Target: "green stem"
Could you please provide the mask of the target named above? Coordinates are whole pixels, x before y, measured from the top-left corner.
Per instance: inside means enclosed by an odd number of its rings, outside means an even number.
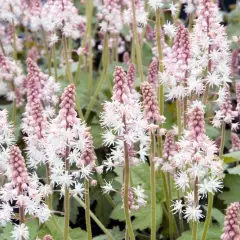
[[[107,34],[105,34],[104,39],[104,46],[102,59],[103,61],[103,69],[101,77],[96,89],[93,96],[90,101],[89,105],[87,107],[87,111],[85,115],[85,121],[87,121],[90,114],[91,110],[95,103],[97,99],[97,97],[101,89],[103,83],[105,79],[107,74],[108,60],[108,38]]]
[[[196,221],[194,221],[192,225],[192,240],[197,240],[197,234],[198,226],[198,222]]]
[[[109,230],[105,228],[105,227],[94,214],[91,210],[89,210],[90,214],[91,217],[94,221],[100,228],[108,237],[111,240],[113,240],[113,236],[112,235],[109,231]],[[79,197],[75,196],[74,195],[74,199],[86,210],[86,206],[85,204]]]
[[[90,205],[89,188],[89,180],[86,179],[85,182],[85,210],[86,223],[87,229],[88,240],[91,240],[92,238],[91,224],[90,215]]]
[[[23,224],[25,222],[24,213],[24,206],[21,206],[19,209],[20,224]],[[21,236],[21,240],[27,240],[22,236]]]
[[[207,82],[206,87],[204,93],[202,102],[203,102],[204,105],[206,105],[208,97],[209,88],[209,84]]]
[[[51,76],[51,57],[48,50],[48,46],[45,34],[45,32],[42,26],[41,25],[41,30],[44,44],[45,52],[47,61],[48,71],[48,75]]]
[[[63,41],[64,53],[66,65],[66,70],[69,82],[72,84],[74,84],[71,70],[70,65],[68,59],[68,58],[67,41],[65,36],[63,36]],[[78,95],[76,90],[76,108],[79,115],[82,120],[84,119],[84,118],[81,108],[79,101]]]
[[[52,189],[50,178],[50,168],[49,163],[46,163],[46,181],[47,183],[51,188]],[[47,201],[48,207],[51,211],[53,209],[52,206],[52,194],[49,194],[48,198],[47,196]]]
[[[194,205],[196,209],[198,205],[198,178],[197,176],[194,182]],[[198,223],[198,221],[193,221],[192,226],[192,240],[197,240]]]
[[[177,117],[178,131],[178,139],[180,140],[182,132],[182,125],[181,116],[182,118],[181,109],[181,100],[177,100],[176,105],[177,103]]]
[[[225,125],[227,124],[223,123],[222,122],[221,135],[221,142],[219,151],[219,155],[220,159],[222,159],[224,150],[225,142],[225,134],[226,136],[225,129]]]
[[[89,48],[88,63],[89,68],[88,85],[88,95],[91,96],[92,94],[92,75],[93,69],[92,52],[91,36],[92,26],[92,16],[93,6],[92,2],[94,1],[87,1],[86,5],[87,15],[87,38],[89,41],[88,50]]]
[[[91,35],[89,38],[89,46],[90,44],[89,48],[88,63],[89,70],[88,81],[88,96],[90,97],[92,94],[92,81],[93,67],[92,52]],[[89,2],[91,2],[90,0]]]
[[[181,234],[182,233],[184,232],[184,227],[182,215],[179,215],[179,220],[180,232],[180,236]],[[177,194],[178,196],[178,200],[181,200],[180,192],[178,190]]]
[[[155,155],[155,138],[153,133],[151,133],[151,148],[150,165],[150,170],[151,192],[151,240],[155,240],[156,238],[156,178],[154,164],[153,159]]]
[[[171,211],[169,211],[169,226],[170,240],[174,239],[173,238],[173,216]],[[171,194],[172,196],[171,191],[171,182],[170,175],[171,174],[167,173],[168,186],[169,194],[169,206],[171,203]]]
[[[161,42],[161,31],[160,33],[161,27],[161,10],[159,7],[156,11],[156,27],[157,43],[158,53],[159,59],[159,71],[162,72],[163,72],[164,68],[163,67],[163,61],[162,63],[163,58]],[[159,87],[159,93],[158,91],[159,96],[159,100],[160,114],[163,115],[164,111],[164,91],[162,83]]]
[[[73,79],[71,71],[70,66],[68,59],[68,52],[67,45],[67,41],[65,36],[63,36],[63,41],[64,53],[66,68],[67,75],[68,79],[71,84],[73,83]]]
[[[137,28],[136,17],[135,0],[130,1],[132,2],[133,19],[133,36],[136,50],[136,54],[137,60],[138,70],[141,82],[145,81],[144,80],[143,70],[142,63],[141,51],[138,37]]]
[[[56,48],[55,43],[52,47],[52,51],[54,63],[54,73],[55,81],[57,82],[58,81],[57,68],[56,52]]]
[[[213,193],[209,192],[208,195],[208,206],[206,219],[204,225],[203,232],[201,240],[206,240],[208,229],[210,225],[211,221],[212,214],[213,202],[214,197]]]
[[[64,223],[64,239],[67,240],[68,240],[69,228],[70,211],[70,200],[69,187],[67,186],[65,186],[64,204],[64,210],[65,214]],[[70,164],[68,159],[66,159],[65,162],[65,172],[66,170],[69,174],[70,172]]]
[[[134,240],[135,238],[134,233],[132,227],[131,220],[130,216],[128,199],[129,191],[129,187],[130,171],[129,156],[128,151],[128,147],[126,141],[124,141],[124,157],[125,161],[124,174],[124,211],[127,228],[127,230],[129,234],[130,240]],[[126,122],[125,115],[123,115],[123,123],[126,131]]]

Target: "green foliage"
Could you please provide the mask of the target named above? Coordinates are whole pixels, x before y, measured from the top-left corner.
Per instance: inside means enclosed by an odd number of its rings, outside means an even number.
[[[219,240],[222,232],[222,230],[220,226],[216,224],[212,225],[211,225],[208,230],[208,234],[206,240]],[[177,239],[179,240],[188,240],[192,238],[192,231],[185,231],[182,235],[182,236]],[[201,238],[204,224],[203,223],[199,223],[198,225],[198,229],[197,240],[200,240]]]
[[[149,228],[150,228],[151,224],[151,220],[150,222],[151,216],[151,204],[148,204],[144,207],[140,208],[140,210],[136,211],[131,211],[131,217],[133,217],[132,224],[134,230],[138,230],[136,229],[143,230]],[[115,220],[124,221],[125,219],[124,213],[121,202],[119,202],[115,208],[113,210],[110,216],[111,218]],[[160,204],[157,204],[156,209],[156,223],[158,227],[159,227],[162,222],[162,214],[163,216],[162,208]]]
[[[233,152],[223,155],[224,161],[226,163],[230,163],[235,162],[240,160],[240,151],[235,151],[237,152]]]
[[[229,189],[228,190],[224,191],[218,195],[219,198],[224,201],[225,204],[229,204],[233,202],[238,202],[240,198],[240,193],[239,189],[240,181],[240,176],[238,175],[227,174],[224,179],[224,186]]]
[[[114,227],[110,230],[109,230],[114,238],[114,240],[123,240],[125,237],[125,230],[121,231],[120,231],[119,227]],[[108,235],[99,235],[101,236],[94,237],[93,240],[107,240],[110,239],[106,236]]]

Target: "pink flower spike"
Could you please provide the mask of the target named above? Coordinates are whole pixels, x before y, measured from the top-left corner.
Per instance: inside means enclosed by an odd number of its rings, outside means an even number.
[[[230,150],[231,151],[239,151],[240,149],[240,140],[237,134],[235,133],[231,133],[231,137],[232,147]]]
[[[160,116],[158,104],[155,92],[151,85],[147,82],[143,82],[141,85],[141,89],[143,97],[144,115],[145,118],[151,123],[157,122],[161,120],[161,116]]]
[[[231,204],[229,204],[231,205],[227,208],[226,213],[224,225],[223,232],[224,232],[221,236],[221,240],[239,240],[240,238],[239,219],[240,202],[235,202]]]
[[[158,77],[158,73],[159,63],[157,58],[154,58],[149,66],[148,71],[148,81],[152,86],[155,89],[157,85]]]
[[[240,115],[240,83],[237,83],[236,86],[236,97],[237,103],[236,110]]]
[[[204,107],[201,102],[195,101],[189,110],[188,115],[189,119],[188,126],[190,133],[190,137],[194,140],[201,141],[203,137],[205,134],[205,129],[204,124],[205,126],[204,115]]]
[[[127,77],[125,72],[124,71],[122,67],[118,66],[116,68],[115,66],[114,79],[114,83],[112,100],[119,101],[117,102],[123,103],[127,102],[129,100],[130,92],[127,81]]]
[[[130,63],[128,69],[127,76],[128,86],[132,94],[134,92],[135,88],[134,89],[134,84],[136,76],[136,68],[134,64],[132,63]]]
[[[26,184],[28,184],[29,180],[29,178],[25,164],[25,161],[21,153],[20,149],[16,146],[12,146],[9,151],[9,164],[11,165],[12,173],[12,184],[15,188],[16,185],[18,188],[18,193],[19,195],[24,188],[25,188]]]

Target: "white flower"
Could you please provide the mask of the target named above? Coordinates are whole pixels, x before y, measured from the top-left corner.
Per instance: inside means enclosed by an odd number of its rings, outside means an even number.
[[[103,142],[105,146],[115,145],[114,144],[114,140],[115,142],[116,137],[111,130],[107,130],[103,135]]]
[[[105,180],[105,185],[100,187],[104,190],[102,190],[105,195],[107,193],[108,194],[112,191],[117,191],[113,188],[112,183],[113,182],[107,182],[105,179],[104,182]]]
[[[173,17],[174,17],[179,10],[179,4],[174,4],[173,1],[170,5],[169,11],[170,10]]]
[[[196,206],[187,206],[185,211],[184,212],[185,215],[184,216],[185,219],[187,219],[187,222],[192,221],[197,222],[195,221],[199,221],[202,217],[203,219],[202,210],[201,211],[200,206],[194,207]]]
[[[29,234],[28,227],[23,223],[20,225],[16,225],[14,226],[14,230],[10,233],[12,233],[12,238],[15,240],[23,240],[21,239],[28,240],[29,238]]]
[[[11,221],[11,217],[13,212],[13,208],[8,204],[6,203],[2,203],[0,207],[0,224],[1,226],[5,226],[7,223]]]
[[[171,212],[172,210],[173,214],[179,213],[180,214],[184,211],[181,209],[185,206],[182,204],[182,200],[178,200],[174,201],[175,202],[171,205],[172,209]]]
[[[79,195],[82,200],[83,198],[83,196],[85,188],[84,187],[82,183],[76,183],[74,189],[72,190],[73,196]]]
[[[86,166],[81,166],[80,173],[81,173],[80,178],[89,178],[92,173],[92,168],[90,164]]]
[[[46,222],[50,217],[51,215],[51,210],[48,209],[50,208],[46,207],[48,206],[44,204],[42,205],[41,206],[37,211],[36,214],[39,219],[40,223]]]
[[[189,188],[189,177],[187,173],[185,172],[179,172],[175,178],[175,182],[176,188],[181,190],[181,191],[185,192],[186,189]]]
[[[54,45],[54,44],[58,42],[59,39],[56,33],[52,33],[48,38],[49,44],[50,47]]]
[[[171,38],[173,38],[176,34],[176,28],[173,23],[172,25],[171,22],[167,21],[167,23],[163,25],[164,33],[170,37]]]
[[[144,194],[144,190],[141,185],[136,186],[138,187],[134,187],[132,188],[134,193],[136,197],[136,201],[139,205],[140,206],[145,206],[147,202],[146,202],[145,198],[146,200],[147,196],[148,195]]]
[[[162,8],[164,5],[162,0],[148,0],[148,3],[153,10],[157,10],[157,8]]]

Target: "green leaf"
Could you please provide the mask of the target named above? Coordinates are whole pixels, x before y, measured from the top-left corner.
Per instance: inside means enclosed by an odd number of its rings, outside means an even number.
[[[102,135],[101,137],[102,130],[101,126],[98,124],[95,124],[91,125],[91,133],[93,137],[93,140],[94,146],[96,149],[101,147],[102,145]]]
[[[0,239],[3,240],[7,240],[11,239],[12,232],[14,227],[13,226],[11,223],[9,223],[4,227],[2,227],[3,233],[0,234]]]
[[[215,208],[213,208],[212,211],[212,217],[218,222],[221,227],[221,229],[222,229],[224,225],[224,221],[225,215],[219,210]]]
[[[151,227],[151,204],[147,204],[146,206],[139,209],[139,210],[134,213],[135,218],[132,222],[133,228],[135,230],[140,229],[138,230],[143,230]],[[160,226],[162,222],[162,218],[163,214],[162,208],[160,204],[157,204],[156,207],[156,226]]]
[[[64,217],[59,217],[55,216],[56,223],[57,223],[59,228],[57,228],[52,217],[50,220],[45,223],[50,232],[50,233],[54,239],[63,239],[64,225]],[[77,240],[81,239],[83,240],[87,239],[87,235],[86,231],[79,229],[81,228],[77,228],[71,229],[70,227],[69,232],[69,240]]]
[[[240,175],[240,165],[238,165],[235,167],[227,169],[227,171],[231,174],[235,174]]]
[[[71,222],[75,224],[77,219],[78,213],[78,209],[79,205],[77,201],[73,198],[71,198],[70,201],[70,218]]]
[[[39,224],[37,219],[34,219],[26,223],[27,226],[29,230],[29,239],[31,240],[35,240],[37,236],[37,233],[39,228]]]
[[[109,230],[111,233],[114,239],[115,240],[121,240],[125,239],[125,230],[121,231],[120,231],[119,227],[114,226],[111,230]],[[99,235],[101,236],[94,237],[93,240],[107,240],[110,238],[106,236],[108,235]]]
[[[73,228],[75,229],[70,229],[69,234],[70,239],[73,240],[77,240],[82,239],[80,240],[85,240],[89,239],[87,237],[87,232],[79,228]]]
[[[216,224],[209,227],[207,236],[206,240],[219,240],[222,233],[222,229],[218,224],[217,226]],[[178,240],[187,240],[192,239],[192,231],[187,231],[183,232],[182,236],[177,239]],[[200,240],[201,238],[204,224],[203,223],[199,223],[198,226],[197,240]]]
[[[50,218],[45,224],[48,228],[50,230],[50,234],[52,235],[54,239],[62,239],[64,228],[64,217],[61,217],[55,216],[56,223],[57,223],[60,229],[60,230],[57,228],[54,222],[53,217]]]
[[[133,229],[136,230],[138,229],[141,230],[145,229],[150,228],[151,224],[151,204],[147,204],[146,206],[141,208],[137,211],[132,211],[131,213],[131,217],[134,217],[134,220],[132,222]],[[119,203],[113,210],[110,216],[112,219],[121,221],[125,221],[124,211],[122,207],[122,203]],[[160,204],[157,204],[156,207],[156,220],[157,226],[161,226],[160,225],[162,222],[162,216],[163,214],[162,209]]]
[[[229,190],[223,192],[218,195],[218,197],[224,201],[224,203],[228,205],[229,204],[233,202],[239,201],[240,197],[239,184],[240,186],[240,176],[238,175],[227,174],[224,179],[224,186],[228,188]]]
[[[106,226],[107,226],[110,220],[109,217],[111,213],[112,209],[112,207],[106,199],[106,198],[102,193],[101,189],[99,188],[95,194],[98,192],[99,199],[98,197],[96,206],[95,210],[95,213],[99,220]]]
[[[224,161],[224,163],[227,163],[225,164],[235,162],[240,160],[240,151],[235,151],[237,152],[233,152],[226,154],[223,155]]]
[[[212,139],[217,139],[215,138],[219,137],[220,133],[220,131],[216,128],[209,124],[205,124],[205,128],[207,136]]]
[[[224,220],[225,216],[221,211],[215,208],[213,208],[212,211],[212,215],[213,219],[214,219],[218,222],[221,227],[222,228],[224,224]],[[204,207],[205,211],[207,211],[207,207],[205,205]]]
[[[150,168],[148,164],[147,163],[143,163],[133,167],[131,167],[131,185],[134,187],[138,185],[143,185],[143,187],[145,191],[145,193],[148,197],[148,201],[150,201],[151,186],[150,183]],[[156,192],[157,200],[156,198],[157,203],[159,203],[165,201],[165,198],[163,189],[163,185],[161,176],[157,172],[156,183]],[[115,170],[118,176],[114,179],[117,181],[122,184],[123,175],[122,168],[118,167],[119,168],[115,168]],[[172,188],[172,199],[175,199],[177,195],[176,189]]]
[[[36,239],[39,227],[38,221],[35,218],[27,223],[26,224],[28,228],[29,232],[29,240],[34,240]],[[2,228],[3,232],[3,233],[0,234],[0,239],[3,240],[8,240],[12,239],[11,235],[14,228],[14,225],[10,223],[9,223],[4,227]]]
[[[40,229],[37,233],[37,237],[41,239],[46,235],[50,234],[50,232],[49,228],[45,226],[45,227]]]

